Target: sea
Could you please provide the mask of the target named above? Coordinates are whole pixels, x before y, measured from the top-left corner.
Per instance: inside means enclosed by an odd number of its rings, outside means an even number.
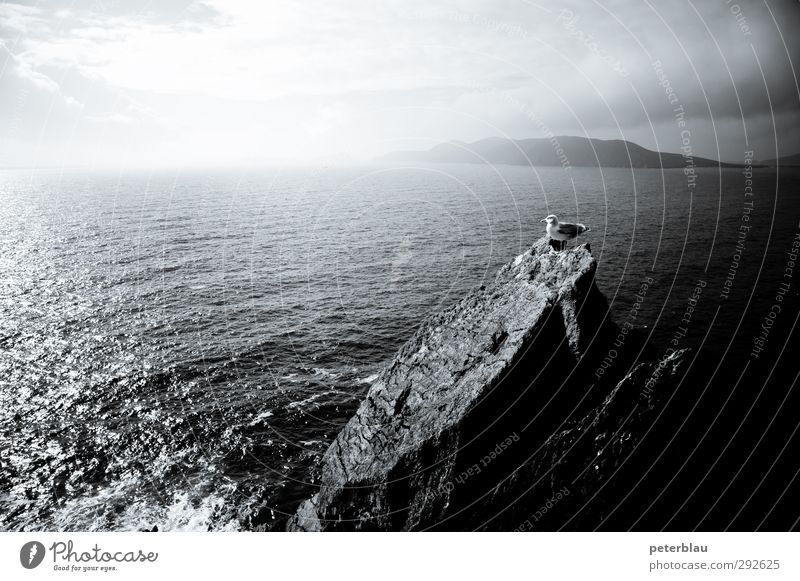
[[[541,220],[549,214],[591,228],[578,242],[588,242],[598,262],[596,283],[608,299],[615,318],[640,328],[654,348],[687,347],[703,353],[704,361],[736,376],[747,365],[767,366],[793,354],[786,341],[795,330],[800,272],[791,260],[792,244],[800,232],[800,169],[746,168],[651,169],[444,165],[412,166],[366,165],[244,169],[112,170],[0,169],[0,529],[17,531],[280,530],[299,502],[314,493],[322,456],[381,370],[426,317],[454,303],[545,234]],[[769,329],[762,352],[752,355],[766,324]]]

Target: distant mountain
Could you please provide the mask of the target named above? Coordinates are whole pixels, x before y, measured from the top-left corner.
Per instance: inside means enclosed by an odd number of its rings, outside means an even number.
[[[771,159],[760,161],[759,163],[767,166],[774,167],[778,165],[783,166],[800,166],[800,153],[792,155],[785,156],[775,159]]]
[[[440,144],[426,151],[395,151],[379,157],[376,161],[391,162],[446,163],[481,163],[544,166],[567,166],[657,168],[683,168],[692,163],[681,154],[651,151],[634,143],[622,140],[606,140],[569,136],[559,136],[552,138],[535,138],[515,140],[494,137],[468,143],[454,141]],[[692,161],[696,167],[741,167],[741,165],[725,163],[695,156]]]

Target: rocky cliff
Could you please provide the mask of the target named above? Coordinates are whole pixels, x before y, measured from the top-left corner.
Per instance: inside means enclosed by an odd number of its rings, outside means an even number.
[[[597,526],[611,507],[603,500],[658,411],[658,403],[678,381],[685,353],[678,352],[654,362],[634,330],[611,322],[607,301],[594,284],[596,263],[587,244],[556,253],[544,239],[500,269],[493,283],[476,290],[451,307],[425,321],[371,386],[366,398],[326,452],[322,464],[319,493],[302,503],[288,524],[288,530],[514,530],[567,528],[580,529]]]

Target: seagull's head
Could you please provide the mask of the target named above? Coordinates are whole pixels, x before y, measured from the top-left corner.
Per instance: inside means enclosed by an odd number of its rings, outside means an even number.
[[[546,218],[541,220],[541,222],[545,223],[545,222],[550,225],[554,225],[558,224],[558,219],[556,215],[551,214],[546,217]]]

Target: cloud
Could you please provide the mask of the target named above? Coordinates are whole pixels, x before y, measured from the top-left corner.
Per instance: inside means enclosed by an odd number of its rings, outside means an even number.
[[[682,2],[674,4],[624,2],[537,4],[521,0],[499,3],[487,0],[430,3],[417,0],[374,3],[277,0],[262,4],[243,0],[175,1],[163,2],[78,0],[67,5],[50,1],[0,4],[0,36],[15,57],[0,82],[51,94],[61,100],[55,109],[44,98],[25,106],[40,113],[17,122],[17,138],[40,136],[43,117],[50,127],[69,127],[61,133],[48,129],[51,150],[69,146],[89,157],[121,150],[130,161],[130,143],[140,143],[143,159],[165,155],[176,162],[213,159],[219,142],[226,143],[225,156],[250,159],[322,155],[342,150],[369,157],[401,142],[480,138],[490,135],[535,136],[545,126],[552,132],[634,139],[647,146],[675,150],[680,141],[674,110],[679,104],[696,133],[697,155],[738,159],[746,138],[769,156],[776,130],[781,148],[800,150],[800,138],[791,130],[799,121],[798,93],[792,62],[800,62],[796,34],[800,11],[789,5]],[[679,101],[671,102],[663,78]],[[105,128],[98,142],[97,124]]]
[[[5,36],[12,38],[22,35],[34,34],[41,31],[46,30],[45,20],[42,16],[42,11],[37,7],[11,3],[0,3],[0,30],[2,30]]]
[[[52,14],[60,21],[74,17],[78,20],[127,17],[178,24],[214,21],[222,15],[207,2],[200,0],[72,0],[68,3],[57,0],[14,0],[16,1],[4,3],[8,10],[15,12],[42,14],[47,13]]]

